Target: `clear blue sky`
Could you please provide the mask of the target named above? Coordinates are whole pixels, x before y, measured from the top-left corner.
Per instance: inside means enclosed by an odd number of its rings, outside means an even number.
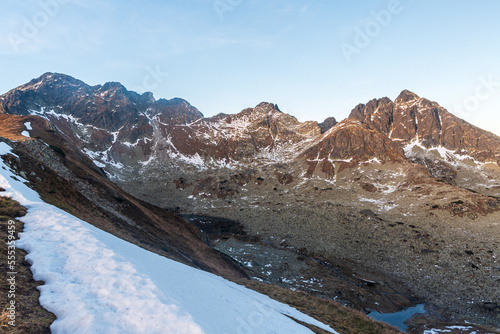
[[[439,103],[467,121],[500,135],[500,0],[473,1],[465,0],[383,0],[360,1],[334,0],[171,0],[167,1],[109,0],[4,0],[0,12],[0,93],[5,92],[48,71],[69,74],[92,85],[117,80],[132,90],[152,90],[156,98],[183,97],[209,117],[220,112],[234,113],[263,101],[276,102],[283,111],[293,114],[300,120],[322,120],[327,117],[345,118],[356,104],[384,96],[394,99],[405,88]]]

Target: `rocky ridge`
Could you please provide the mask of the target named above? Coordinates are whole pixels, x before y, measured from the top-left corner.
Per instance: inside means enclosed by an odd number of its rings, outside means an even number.
[[[321,161],[320,170],[330,175],[336,161],[377,159],[381,161],[404,161],[410,154],[402,150],[413,142],[426,149],[438,148],[448,150],[451,154],[470,157],[480,162],[498,163],[500,159],[500,138],[467,123],[452,115],[436,103],[420,97],[408,91],[403,91],[395,101],[385,98],[358,105],[351,113],[349,118],[339,123],[333,118],[329,118],[322,123],[308,122],[300,123],[292,116],[282,113],[275,104],[263,103],[233,115],[222,115],[206,118],[186,101],[178,98],[157,100],[149,93],[139,94],[129,91],[119,83],[108,83],[92,87],[67,75],[48,73],[1,96],[1,109],[4,113],[21,115],[36,114],[49,120],[79,147],[95,160],[97,164],[110,170],[133,166],[135,170],[154,159],[166,156],[173,157],[186,164],[218,168],[222,165],[241,162],[245,164],[260,162],[264,163],[300,161],[308,164],[308,175],[312,175],[314,162]]]

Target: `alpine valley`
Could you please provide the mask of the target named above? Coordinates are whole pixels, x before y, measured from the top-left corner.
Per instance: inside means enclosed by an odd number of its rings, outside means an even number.
[[[500,138],[453,115],[437,103],[405,90],[394,100],[384,97],[354,107],[349,117],[338,123],[332,116],[320,123],[314,121],[300,122],[294,117],[282,112],[276,104],[264,102],[235,114],[221,114],[208,118],[188,102],[180,98],[156,100],[151,93],[137,94],[114,82],[93,86],[63,74],[47,73],[0,96],[0,135],[21,159],[6,155],[3,160],[45,200],[99,228],[161,255],[262,290],[265,283],[337,302],[365,312],[391,313],[424,303],[426,313],[410,318],[408,332],[423,333],[425,329],[465,324],[478,333],[494,333],[500,322]]]

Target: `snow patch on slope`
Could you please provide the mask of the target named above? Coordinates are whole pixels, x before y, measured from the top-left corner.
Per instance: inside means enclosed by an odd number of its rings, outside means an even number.
[[[368,202],[374,204],[378,207],[380,213],[381,211],[386,212],[398,207],[398,205],[394,203],[388,203],[382,199],[372,199],[360,197],[359,200],[359,201],[364,202]]]
[[[92,159],[96,166],[103,168],[109,165],[109,166],[113,167],[117,169],[123,169],[125,168],[123,164],[115,162],[113,158],[110,157],[110,151],[111,147],[107,150],[102,152],[96,152],[89,150],[91,149],[84,148],[83,150],[86,155],[91,159]]]
[[[24,125],[26,128],[26,129],[30,131],[33,130],[31,126],[31,122],[25,122]]]
[[[463,162],[467,161],[472,162],[476,165],[484,165],[484,163],[478,161],[469,155],[462,153],[453,151],[441,146],[432,147],[428,148],[424,147],[419,140],[414,140],[403,148],[405,156],[409,158],[415,157],[421,155],[431,155],[433,154],[449,163],[453,165],[457,165]]]
[[[472,334],[476,334],[477,332],[475,331],[469,332],[474,328],[470,326],[448,326],[444,329],[435,329],[425,330],[423,334],[431,334],[448,333],[452,333],[454,329],[455,330],[465,331],[469,331],[468,333]]]
[[[209,273],[189,267],[145,250],[102,231],[61,210],[43,202],[35,192],[22,183],[14,180],[12,172],[0,168],[0,185],[6,190],[4,194],[11,197],[28,207],[28,214],[20,219],[26,223],[17,246],[26,249],[35,279],[46,281],[40,288],[41,293],[40,302],[47,309],[55,314],[57,319],[51,326],[52,333],[173,333],[207,334],[252,333],[313,333],[288,317],[315,325],[331,333],[337,333],[330,328],[286,305],[277,302],[267,297]],[[0,154],[10,153],[10,146],[0,142]],[[0,167],[4,166],[0,160]]]

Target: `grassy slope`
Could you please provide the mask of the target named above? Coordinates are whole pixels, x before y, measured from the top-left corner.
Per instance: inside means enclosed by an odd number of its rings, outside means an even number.
[[[338,303],[333,301],[312,296],[304,292],[288,290],[277,286],[265,284],[254,281],[242,280],[236,282],[249,288],[264,294],[276,300],[287,304],[295,308],[304,313],[309,315],[330,326],[341,334],[348,333],[357,334],[400,333],[399,330],[387,324],[375,321],[371,319],[361,312],[350,308],[345,307]],[[316,332],[322,334],[325,332],[317,329]]]

